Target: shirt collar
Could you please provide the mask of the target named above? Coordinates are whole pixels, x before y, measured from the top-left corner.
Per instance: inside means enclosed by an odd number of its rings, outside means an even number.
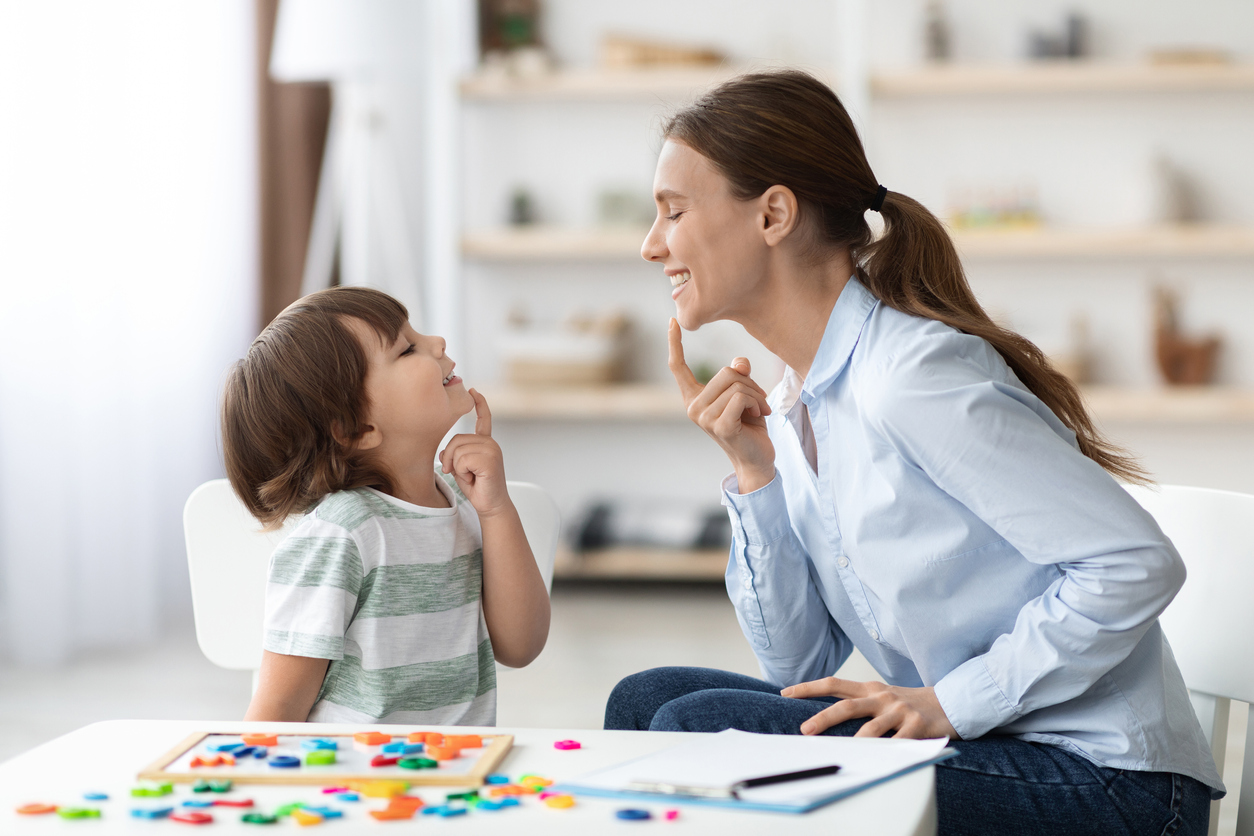
[[[879,301],[855,277],[851,277],[837,299],[808,374],[803,382],[791,367],[786,367],[782,381],[774,392],[772,411],[784,414],[790,413],[799,398],[809,405],[820,397],[847,365],[860,336],[863,326]]]

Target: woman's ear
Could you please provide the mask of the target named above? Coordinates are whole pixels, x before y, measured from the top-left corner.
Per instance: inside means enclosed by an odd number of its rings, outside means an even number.
[[[792,190],[782,185],[776,185],[767,189],[759,198],[765,243],[769,246],[777,245],[796,229],[800,219],[798,200]]]

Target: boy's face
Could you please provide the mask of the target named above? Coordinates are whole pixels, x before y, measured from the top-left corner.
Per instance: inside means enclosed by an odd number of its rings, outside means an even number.
[[[365,385],[368,402],[366,421],[372,428],[362,440],[364,448],[377,448],[383,455],[395,454],[403,456],[437,445],[459,418],[474,409],[474,402],[460,378],[453,374],[454,363],[445,353],[445,339],[418,334],[407,322],[402,328],[395,343],[385,346],[371,327],[358,320],[351,320],[349,324],[366,353],[369,364]]]

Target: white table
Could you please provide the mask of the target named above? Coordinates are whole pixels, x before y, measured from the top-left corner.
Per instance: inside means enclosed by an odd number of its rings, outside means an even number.
[[[252,798],[265,813],[289,801],[315,802],[345,809],[345,818],[325,821],[314,833],[378,834],[413,828],[452,834],[507,833],[511,836],[632,832],[662,828],[669,834],[761,835],[785,831],[847,835],[916,836],[935,833],[934,767],[926,767],[805,815],[770,813],[580,797],[572,809],[552,809],[530,796],[519,807],[490,812],[473,810],[466,815],[447,819],[419,814],[410,822],[378,822],[366,810],[386,807],[385,800],[363,798],[359,803],[331,802],[315,787],[243,785],[229,795]],[[170,721],[108,721],[90,725],[34,749],[0,765],[0,833],[186,833],[200,830],[173,822],[137,820],[129,814],[133,806],[157,806],[161,800],[176,806],[192,796],[189,785],[176,785],[175,794],[164,799],[131,799],[136,773],[193,732],[275,731],[293,733],[353,733],[364,729],[356,725]],[[504,732],[515,735],[514,748],[498,770],[516,778],[530,772],[559,781],[673,745],[691,736],[679,733],[459,727],[451,733]],[[53,815],[21,816],[14,809],[32,802],[99,807],[103,814],[100,820],[62,820]],[[240,808],[210,808],[216,820],[202,830],[240,829],[261,835],[278,829],[240,823]],[[654,813],[654,821],[618,821],[613,812],[624,807],[642,807]],[[430,804],[441,802],[452,787],[413,790]],[[579,739],[584,748],[573,751],[554,750],[553,742],[564,739]],[[109,802],[85,802],[81,795],[92,790],[109,793]],[[679,808],[681,817],[672,823],[661,819],[662,811]],[[403,735],[417,727],[375,726],[381,730]],[[287,820],[277,827],[290,828],[295,824]]]

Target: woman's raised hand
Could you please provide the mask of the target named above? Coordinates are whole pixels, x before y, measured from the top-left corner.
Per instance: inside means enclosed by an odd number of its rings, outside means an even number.
[[[698,382],[685,361],[680,326],[672,317],[669,328],[669,366],[677,382],[686,407],[688,417],[720,445],[731,461],[736,472],[740,494],[749,493],[768,485],[774,478],[774,447],[766,431],[765,416],[771,413],[766,392],[750,378],[750,364],[746,358],[736,358],[731,366],[724,367],[704,386]]]

